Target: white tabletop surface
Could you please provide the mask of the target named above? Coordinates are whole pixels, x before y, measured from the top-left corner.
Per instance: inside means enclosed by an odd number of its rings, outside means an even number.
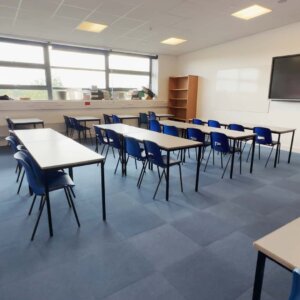
[[[13,123],[13,124],[17,125],[18,124],[28,124],[39,123],[43,123],[43,120],[36,118],[27,118],[17,119],[13,118],[15,119],[10,119]]]
[[[300,237],[299,233],[300,225],[300,218],[298,218],[293,221],[269,234],[254,242],[254,247],[259,251],[263,253],[281,264],[291,270],[300,267]]]
[[[21,143],[26,147],[40,167],[44,170],[70,167],[75,166],[95,163],[103,161],[104,157],[86,147],[71,139],[53,130],[53,129],[46,128],[44,129],[39,129],[17,130],[14,131]]]
[[[203,144],[202,143],[189,140],[182,138],[172,136],[144,129],[124,124],[105,124],[101,125],[94,125],[103,129],[110,129],[115,131],[119,134],[125,136],[132,137],[140,141],[148,140],[157,143],[162,149],[169,150],[180,149],[198,147]]]
[[[230,130],[222,128],[216,128],[202,125],[198,125],[189,123],[174,121],[169,120],[165,120],[160,122],[161,125],[165,125],[174,126],[181,129],[194,128],[199,129],[203,132],[207,134],[210,134],[210,132],[218,132],[226,134],[228,138],[235,139],[242,139],[252,137],[255,135],[253,133]]]
[[[74,118],[78,121],[97,121],[101,119],[100,117],[88,116],[75,116]]]

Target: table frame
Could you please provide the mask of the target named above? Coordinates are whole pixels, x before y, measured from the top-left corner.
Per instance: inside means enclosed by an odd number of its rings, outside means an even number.
[[[231,158],[230,175],[230,179],[234,178],[233,177],[234,162],[234,158],[236,151],[236,147],[237,141],[241,141],[248,137],[252,137],[252,143],[250,169],[250,173],[254,172],[253,171],[254,156],[255,150],[255,135],[253,134],[240,136],[240,137],[232,135],[229,133],[236,132],[238,131],[232,131],[232,130],[216,128],[188,123],[175,121],[163,121],[159,123],[164,126],[164,123],[170,123],[165,125],[170,125],[175,126],[185,131],[189,128],[193,128],[200,129],[204,134],[208,135],[213,131],[219,132],[223,133],[227,135],[229,139],[233,140],[233,147],[232,145],[233,153]]]
[[[199,186],[199,179],[201,160],[202,143],[198,143],[200,144],[195,146],[177,147],[169,147],[171,148],[164,147],[158,144],[161,149],[167,152],[167,156],[166,179],[166,201],[170,200],[169,199],[169,188],[170,168],[170,152],[172,151],[183,150],[191,148],[198,148],[199,150],[197,160],[196,175],[195,190],[197,193]],[[125,137],[131,137],[136,139],[140,142],[143,142],[143,140],[138,138],[133,134],[123,134],[115,130],[116,132],[120,136],[121,142],[121,160],[122,172],[122,176],[126,176],[127,172],[126,161],[126,153],[124,145],[125,143]],[[109,128],[111,124],[107,124],[103,125],[95,125],[98,127],[103,130],[108,129],[110,129]],[[146,129],[136,128],[139,130],[144,130],[149,131]],[[152,132],[155,134],[163,134],[161,133],[156,133]],[[129,126],[133,128],[135,127],[133,126]],[[182,138],[177,137],[180,139]],[[125,125],[128,126],[130,125]]]
[[[16,129],[16,126],[29,125],[33,125],[34,128],[36,128],[36,124],[37,125],[41,124],[44,129],[44,121],[39,119],[33,118],[23,118],[21,119],[10,119],[13,125],[14,129]]]
[[[50,167],[41,167],[44,173],[45,197],[46,205],[47,209],[48,223],[50,237],[54,236],[53,235],[52,216],[51,212],[51,208],[49,192],[49,188],[48,177],[47,173],[54,170],[58,170],[66,168],[68,168],[70,177],[71,177],[73,181],[73,168],[76,167],[93,164],[98,163],[101,165],[101,186],[102,208],[102,217],[103,221],[106,221],[106,209],[105,192],[105,188],[104,165],[104,157],[101,158],[101,159],[90,162],[79,163],[81,162],[75,163],[62,165]],[[16,131],[15,133],[17,137],[20,141],[22,144],[22,139],[18,137],[18,133]],[[78,143],[76,141],[72,140],[74,143]],[[32,240],[33,240],[34,234],[33,235],[31,239]],[[68,140],[70,138],[64,137]],[[38,160],[36,162],[39,164]],[[31,152],[28,149],[29,153]],[[25,143],[26,145],[26,140]]]

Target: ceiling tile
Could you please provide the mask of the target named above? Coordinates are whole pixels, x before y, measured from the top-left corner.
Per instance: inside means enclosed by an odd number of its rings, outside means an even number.
[[[132,29],[137,27],[145,23],[143,21],[127,18],[120,18],[115,22],[113,23],[113,27],[118,28],[122,27],[120,28]]]
[[[87,18],[87,21],[103,24],[109,25],[116,21],[116,20],[120,18],[120,17],[116,15],[112,15],[110,14],[104,13],[100,10],[98,10],[93,13]]]
[[[17,10],[16,8],[1,6],[0,4],[0,18],[14,18],[16,15]]]
[[[130,4],[124,3],[127,1],[120,1],[110,0],[106,0],[100,8],[100,10],[104,13],[121,16],[125,15],[131,11],[135,6]]]
[[[84,8],[93,10],[95,9],[103,3],[103,1],[99,0],[68,0],[64,0],[64,4],[81,8]]]
[[[92,11],[82,8],[80,8],[67,5],[62,5],[58,10],[56,13],[56,15],[70,18],[78,19],[82,19],[88,16],[88,14]]]
[[[22,0],[20,8],[25,10],[36,11],[46,11],[50,13],[54,13],[57,8],[59,4],[59,1],[54,1],[38,0],[40,1],[32,0]]]
[[[0,6],[13,7],[17,8],[20,2],[20,0],[0,0]]]

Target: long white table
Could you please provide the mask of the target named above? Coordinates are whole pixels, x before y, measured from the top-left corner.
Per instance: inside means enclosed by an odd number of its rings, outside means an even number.
[[[26,148],[40,167],[45,173],[45,180],[46,200],[48,217],[49,231],[51,237],[53,234],[49,190],[47,178],[47,172],[53,170],[68,168],[71,178],[73,178],[73,167],[75,167],[92,164],[100,163],[101,167],[101,179],[102,201],[102,217],[105,222],[106,218],[105,191],[104,166],[104,157],[73,140],[53,130],[53,129],[46,128],[44,129],[39,129],[17,130],[13,131],[19,140]]]
[[[166,189],[166,199],[168,202],[169,196],[169,173],[170,153],[171,151],[192,148],[199,148],[199,153],[197,163],[196,180],[195,187],[195,191],[198,191],[199,172],[200,168],[201,159],[201,151],[202,143],[193,141],[160,133],[154,132],[149,130],[127,125],[123,124],[104,124],[102,125],[93,125],[100,128],[104,130],[109,129],[113,130],[119,134],[122,140],[122,174],[126,175],[126,164],[124,144],[124,137],[131,137],[141,142],[145,140],[154,142],[159,145],[159,147],[167,152],[167,163],[166,182],[167,180]]]
[[[174,126],[183,130],[187,130],[187,128],[194,128],[199,129],[204,133],[208,135],[212,132],[219,132],[224,134],[233,141],[233,154],[231,160],[230,178],[234,177],[233,176],[234,159],[234,155],[236,148],[236,141],[248,139],[252,139],[253,146],[255,143],[255,134],[247,132],[243,132],[225,129],[223,128],[217,128],[194,124],[176,121],[166,120],[164,121],[160,121],[160,125],[165,125]],[[252,173],[253,169],[254,154],[255,148],[256,147],[252,147],[251,159],[250,168],[250,173]]]
[[[34,128],[36,128],[36,125],[40,124],[43,128],[44,126],[44,121],[40,119],[36,118],[24,118],[20,119],[12,118],[14,119],[10,119],[15,129],[17,126],[28,125],[33,125]]]
[[[281,266],[291,272],[296,268],[300,268],[300,241],[299,234],[300,222],[300,218],[298,218],[269,234],[254,242],[254,247],[258,252],[256,269],[254,286],[253,291],[253,300],[260,300],[264,274],[265,262],[267,258]]]

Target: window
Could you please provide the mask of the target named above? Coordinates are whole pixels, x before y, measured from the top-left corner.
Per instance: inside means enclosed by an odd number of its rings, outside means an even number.
[[[39,46],[27,45],[12,43],[4,42],[0,42],[0,51],[1,55],[0,59],[1,61],[14,62],[35,63],[39,64],[43,64],[44,60],[43,47]]]
[[[109,55],[109,69],[120,70],[137,71],[146,72],[150,72],[150,59],[148,58],[131,56],[121,55],[120,55],[113,54]]]
[[[131,99],[131,94],[132,90],[141,90],[144,86],[151,89],[152,58],[147,56],[118,53],[105,50],[101,50],[59,45],[50,45],[44,42],[34,42],[17,40],[5,38],[0,38],[0,95],[5,94],[14,99],[25,98],[29,98],[33,100],[44,99],[56,99],[60,92],[68,90],[68,96],[76,92],[81,93],[80,89],[91,89],[93,86],[111,93],[113,98],[121,99],[120,95],[126,95],[126,98]]]

